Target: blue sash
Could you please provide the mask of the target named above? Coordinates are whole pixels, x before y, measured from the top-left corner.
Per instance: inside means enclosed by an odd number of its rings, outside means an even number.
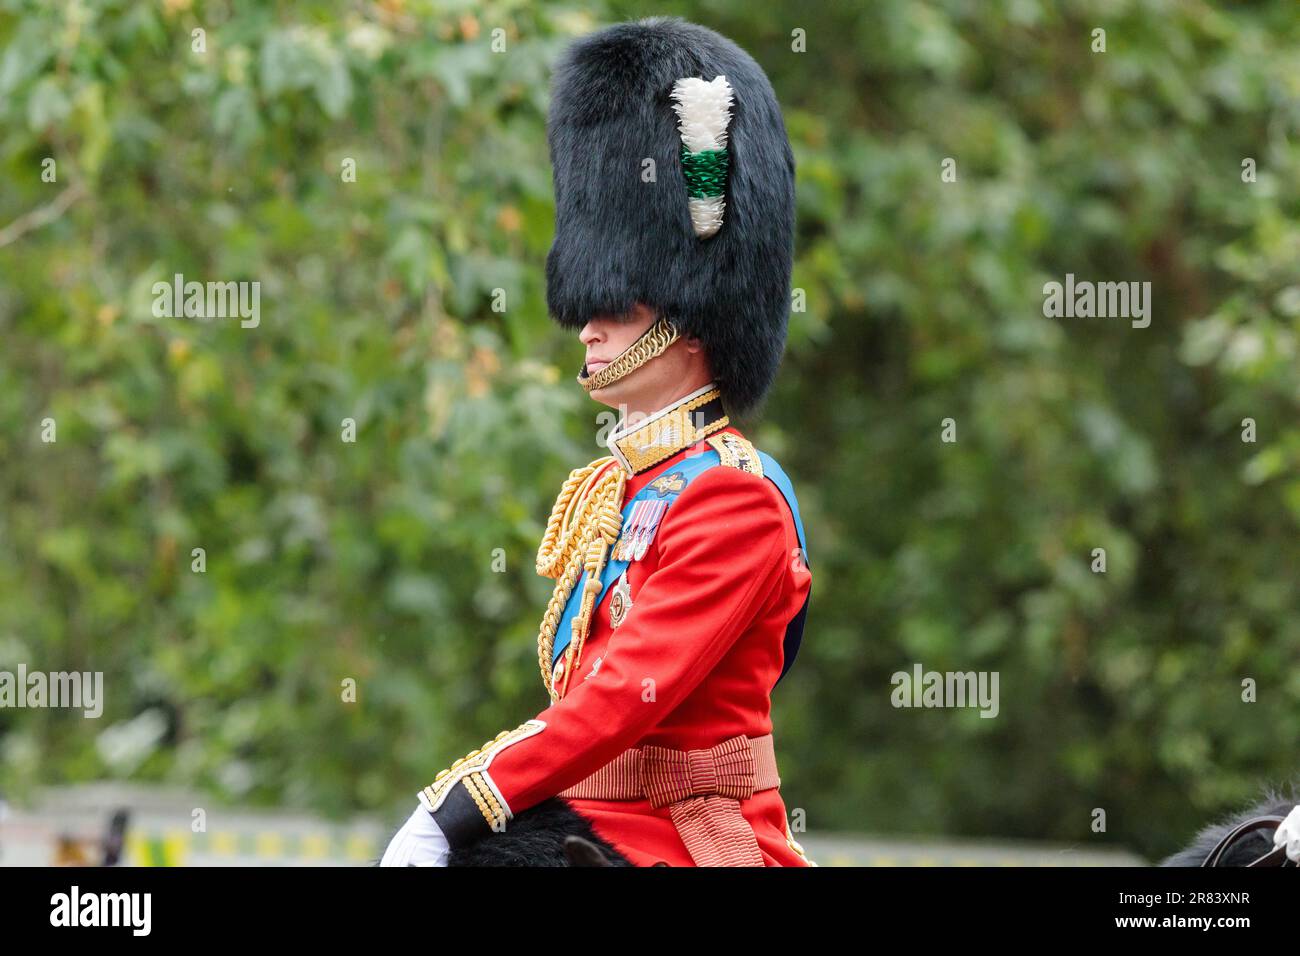
[[[669,504],[688,487],[691,481],[709,469],[720,464],[720,455],[711,448],[701,453],[689,456],[663,473],[681,476],[680,488],[663,494],[650,483],[629,500],[621,511],[624,528],[635,506],[642,501],[668,499]],[[797,502],[791,482],[777,463],[766,453],[758,452],[764,474],[780,490],[792,513],[805,566],[808,562],[806,542]],[[580,598],[587,580],[587,572],[583,571],[573,589],[557,627],[552,654],[553,669],[572,639],[572,622],[580,608]],[[790,669],[800,646],[808,604],[807,600],[788,626],[784,641],[784,663],[778,683]],[[609,588],[623,573],[630,561],[608,559],[600,576],[601,588],[593,607],[599,608]]]
[[[811,567],[797,500],[792,484],[782,468],[766,453],[759,451],[764,477],[772,481],[782,494],[793,516],[804,567]],[[778,684],[790,669],[800,648],[811,592],[810,588],[802,607],[789,624],[783,642],[784,649],[782,670],[777,680]]]

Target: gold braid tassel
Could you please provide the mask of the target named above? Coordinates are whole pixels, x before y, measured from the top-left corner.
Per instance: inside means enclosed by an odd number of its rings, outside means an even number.
[[[613,457],[606,456],[571,472],[555,502],[537,557],[536,568],[540,575],[558,579],[541,622],[538,639],[538,659],[543,682],[553,702],[558,700],[563,689],[552,687],[552,658],[559,621],[580,575],[585,570],[588,576],[578,613],[572,621],[573,633],[566,651],[565,686],[572,670],[578,665],[600,587],[599,578],[611,547],[621,531],[622,506],[627,474]]]

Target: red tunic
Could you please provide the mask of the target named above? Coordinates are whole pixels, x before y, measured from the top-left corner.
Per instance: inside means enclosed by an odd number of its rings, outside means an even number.
[[[491,760],[490,777],[512,813],[518,813],[578,783],[629,748],[652,744],[679,750],[708,748],[737,735],[759,737],[772,733],[770,693],[782,670],[785,629],[804,604],[812,578],[799,556],[799,541],[790,509],[771,480],[720,464],[695,477],[668,509],[645,555],[628,566],[631,608],[617,630],[609,624],[610,587],[597,609],[576,670],[563,698],[537,715],[545,729],[503,747]],[[614,801],[575,799],[568,802],[605,839],[636,864],[694,865],[665,807],[654,809],[646,799]],[[790,842],[785,807],[777,789],[769,789],[740,802],[742,813],[753,829],[766,865],[803,866],[809,863]],[[702,442],[627,480],[625,501],[690,454],[708,449]]]

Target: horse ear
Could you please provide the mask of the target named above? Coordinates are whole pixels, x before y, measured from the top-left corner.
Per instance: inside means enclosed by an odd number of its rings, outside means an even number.
[[[126,834],[129,823],[130,815],[128,809],[120,808],[113,815],[103,847],[103,866],[116,866],[122,859]]]
[[[571,866],[578,867],[609,867],[613,865],[605,855],[596,845],[581,837],[571,835],[566,838],[564,845],[565,854]]]

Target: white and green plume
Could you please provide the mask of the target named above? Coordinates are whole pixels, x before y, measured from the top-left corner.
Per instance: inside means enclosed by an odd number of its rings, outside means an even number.
[[[720,229],[723,220],[728,161],[727,143],[734,93],[724,75],[709,81],[692,77],[675,80],[671,96],[679,121],[678,129],[683,143],[681,158],[688,189],[691,219],[695,233],[701,238],[711,237]]]

